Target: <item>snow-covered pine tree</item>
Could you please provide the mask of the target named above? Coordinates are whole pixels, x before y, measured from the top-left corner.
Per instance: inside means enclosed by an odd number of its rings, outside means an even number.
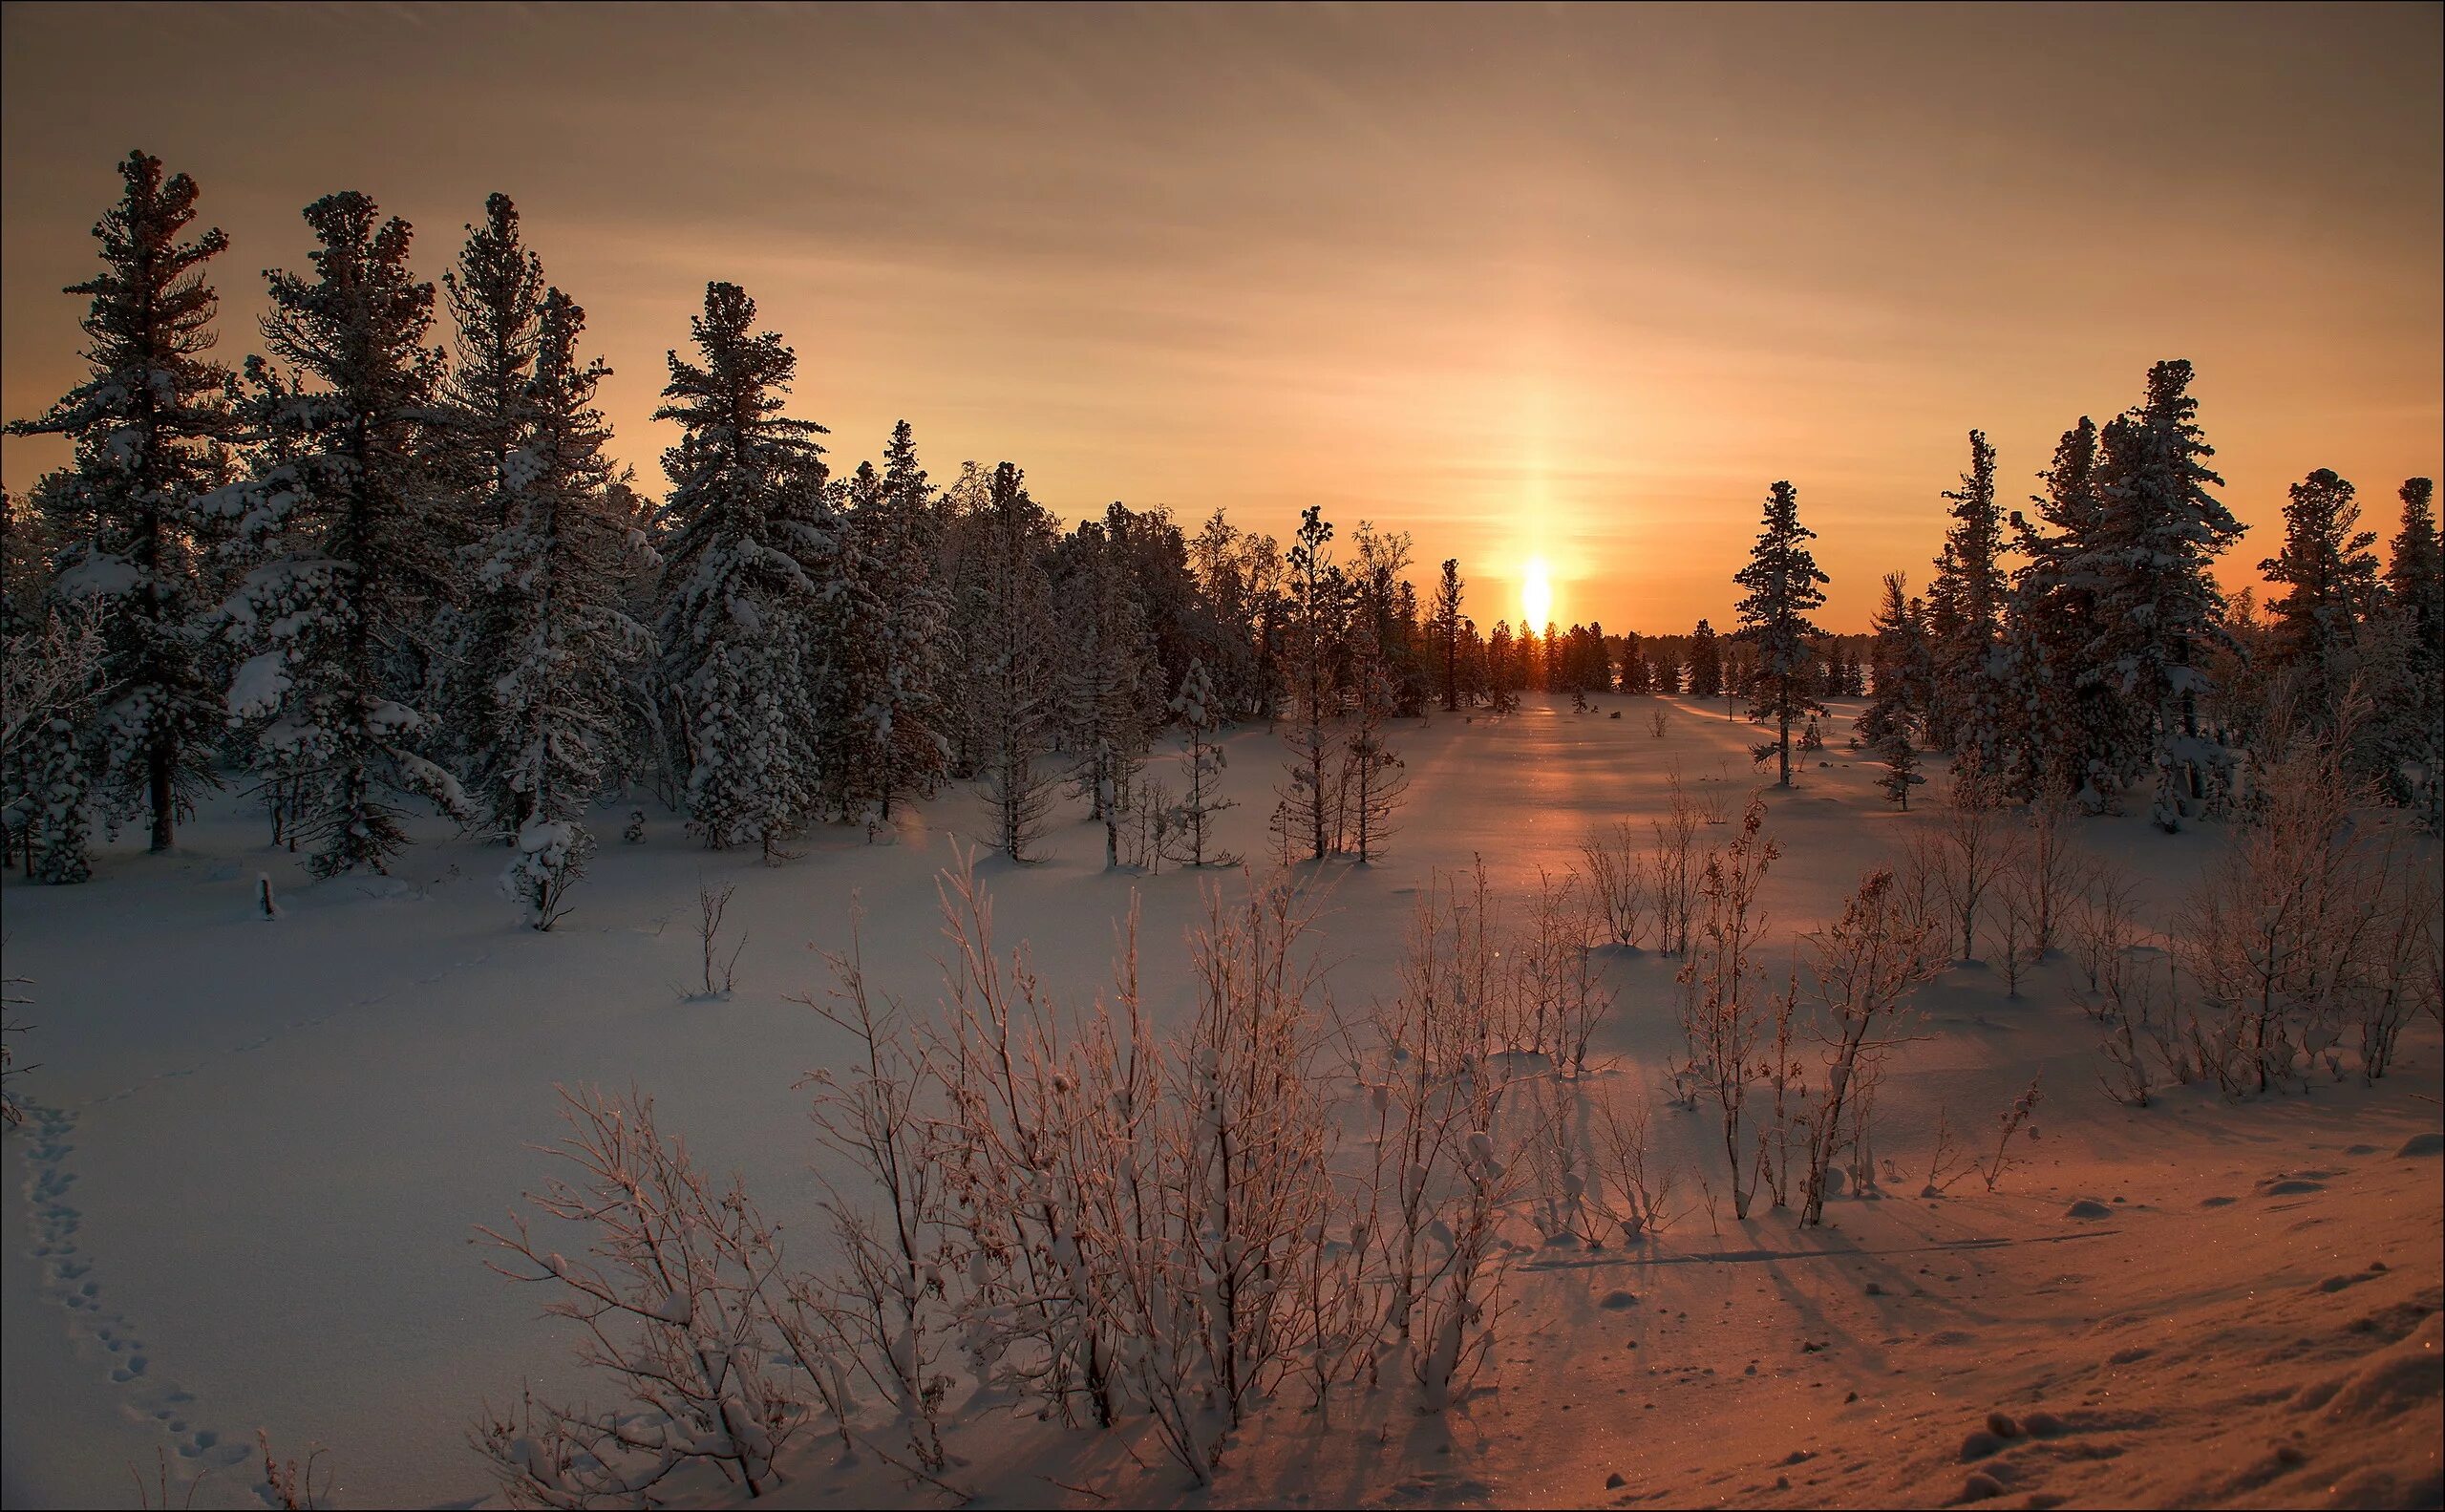
[[[232,716],[255,722],[267,764],[288,785],[296,834],[311,847],[310,870],[325,878],[362,866],[383,870],[407,841],[389,794],[419,792],[462,818],[468,807],[456,780],[409,746],[428,722],[410,703],[433,606],[448,592],[451,561],[435,521],[436,489],[424,461],[443,353],[423,344],[433,322],[434,286],[415,279],[408,262],[413,231],[357,192],[319,199],[304,212],[318,240],[312,278],[273,270],[261,331],[273,360],[251,358],[242,414],[261,446],[257,475],[208,497],[212,509],[234,519],[239,545],[256,556],[225,611],[255,654],[238,669],[228,695]]]
[[[2008,702],[2020,728],[2006,784],[2014,796],[2030,799],[2047,791],[2075,796],[2093,813],[2115,803],[2142,736],[2109,671],[2096,659],[2095,583],[2075,566],[2087,544],[2097,539],[2104,508],[2097,477],[2099,432],[2086,415],[2059,440],[2049,466],[2038,475],[2043,490],[2031,498],[2036,519],[2016,511],[2012,518],[2021,563],[2008,606]]]
[[[1389,744],[1388,732],[1398,703],[1393,675],[1371,623],[1362,614],[1352,624],[1349,660],[1352,695],[1350,717],[1343,742],[1343,770],[1338,786],[1346,810],[1342,829],[1358,863],[1367,864],[1379,858],[1392,830],[1393,817],[1407,795],[1408,778],[1404,762]]]
[[[1514,638],[1507,620],[1497,623],[1486,643],[1487,689],[1490,709],[1497,715],[1506,714],[1518,707],[1516,673],[1517,658],[1514,649]]]
[[[940,704],[947,674],[948,597],[939,571],[941,547],[937,510],[914,445],[912,428],[905,420],[896,423],[886,449],[883,472],[873,491],[851,510],[849,525],[869,591],[882,611],[877,627],[879,763],[866,783],[880,820],[889,822],[897,799],[933,795],[943,778],[949,757]]]
[[[488,707],[493,723],[478,735],[500,796],[494,819],[507,827],[519,853],[508,881],[539,928],[548,927],[558,900],[594,847],[583,819],[601,790],[626,711],[625,686],[653,648],[650,635],[624,610],[625,579],[649,565],[642,534],[634,531],[604,448],[610,434],[593,399],[607,366],[579,356],[585,311],[556,288],[542,302],[531,372],[521,404],[527,420],[519,445],[503,458],[502,479],[509,514],[481,570],[480,590],[501,654]]]
[[[2207,681],[2200,667],[2207,651],[2229,641],[2222,628],[2222,595],[2212,575],[2212,564],[2245,529],[2208,490],[2223,483],[2204,463],[2213,453],[2199,426],[2188,361],[2155,363],[2141,402],[2104,428],[2097,467],[2099,509],[2094,530],[2073,552],[2067,568],[2095,595],[2086,659],[2104,672],[2139,723],[2145,769],[2125,774],[2132,780],[2147,776],[2154,788],[2150,818],[2169,832],[2200,810],[2211,777],[2228,764],[2228,755],[2200,735],[2197,707]]]
[[[457,750],[467,788],[499,838],[515,842],[527,800],[508,781],[513,752],[487,742],[502,726],[492,706],[497,687],[517,656],[496,580],[485,575],[516,510],[507,472],[510,457],[525,445],[533,423],[529,384],[537,361],[545,284],[539,257],[522,245],[519,214],[507,195],[489,195],[484,224],[469,226],[455,267],[443,272],[440,290],[454,325],[454,365],[442,381],[440,414],[429,438],[433,472],[448,501],[450,532],[467,563],[465,607],[446,608],[437,618],[436,634],[442,645],[435,698],[443,714],[443,737]]]
[[[2374,552],[2376,532],[2359,529],[2360,514],[2352,485],[2329,469],[2318,469],[2291,487],[2285,512],[2286,535],[2281,553],[2259,564],[2264,577],[2286,589],[2272,605],[2275,654],[2306,680],[2301,692],[2320,730],[2333,730],[2343,700],[2363,670],[2362,627],[2379,608],[2379,575]]]
[[[1434,642],[1443,706],[1446,712],[1456,712],[1461,706],[1462,673],[1461,660],[1464,584],[1456,559],[1446,559],[1442,564],[1428,627]]]
[[[1981,431],[1969,431],[1970,465],[1956,489],[1944,491],[1952,520],[1929,594],[1933,681],[1930,729],[1940,731],[1957,767],[1966,774],[1989,775],[2001,769],[2008,736],[1997,661],[2007,585],[2002,568],[2002,519],[1995,494],[1995,453]]]
[[[1762,528],[1750,564],[1735,575],[1735,582],[1750,590],[1736,608],[1741,622],[1740,637],[1756,650],[1751,694],[1751,717],[1771,717],[1776,721],[1777,736],[1772,747],[1779,758],[1778,786],[1791,785],[1791,724],[1797,717],[1827,713],[1811,686],[1812,643],[1823,633],[1808,616],[1825,602],[1821,586],[1827,580],[1806,544],[1816,534],[1797,522],[1796,489],[1787,481],[1776,481],[1764,504]]]
[[[817,589],[806,606],[809,644],[818,653],[808,665],[807,712],[824,806],[840,822],[863,821],[870,840],[879,834],[884,817],[882,793],[893,786],[893,703],[890,676],[890,582],[882,563],[868,556],[867,545],[881,543],[864,516],[882,511],[882,478],[870,462],[861,461],[849,479],[825,489],[828,501],[837,507],[836,529],[827,529],[801,561]]]
[[[2401,527],[2392,543],[2386,581],[2392,639],[2398,644],[2401,672],[2390,692],[2390,783],[2398,797],[2419,814],[2432,832],[2445,835],[2445,548],[2440,548],[2432,479],[2414,477],[2400,486]]]
[[[1222,795],[1222,775],[1226,766],[1225,752],[1216,736],[1222,722],[1212,683],[1201,660],[1193,660],[1168,708],[1183,733],[1183,793],[1166,826],[1174,839],[1174,859],[1191,867],[1237,864],[1237,859],[1216,848],[1212,832],[1216,815],[1237,804]]]
[[[1692,697],[1711,698],[1720,696],[1724,691],[1722,652],[1717,634],[1708,620],[1703,618],[1698,621],[1690,639],[1689,650],[1687,691]]]
[[[1911,788],[1926,781],[1919,771],[1920,761],[1915,743],[1904,729],[1896,724],[1871,746],[1885,770],[1876,783],[1887,800],[1907,812]]]
[[[192,499],[221,480],[213,448],[234,428],[223,395],[228,373],[207,358],[218,297],[206,280],[207,265],[227,244],[218,228],[182,240],[196,218],[197,186],[184,173],[165,178],[161,160],[135,151],[119,166],[123,196],[94,226],[104,268],[64,291],[92,301],[83,321],[88,377],[37,418],[10,424],[9,434],[66,436],[75,447],[71,470],[38,497],[62,517],[47,522],[63,546],[50,591],[65,600],[92,600],[104,608],[100,695],[85,702],[74,745],[100,756],[113,815],[146,814],[151,849],[172,846],[177,820],[199,791],[220,786],[210,763],[222,710],[204,664]],[[45,766],[63,774],[68,745],[49,746]]]
[[[1061,714],[1057,722],[1073,762],[1073,789],[1088,799],[1090,816],[1104,825],[1108,868],[1120,864],[1120,838],[1159,713],[1153,696],[1159,689],[1155,645],[1131,583],[1128,563],[1102,522],[1084,522],[1060,547],[1064,664],[1057,672]]]
[[[681,423],[683,438],[663,457],[673,486],[664,508],[675,527],[666,547],[659,631],[665,684],[676,706],[672,721],[690,763],[687,800],[691,825],[709,847],[754,841],[769,863],[779,860],[781,840],[814,814],[820,794],[819,751],[805,695],[819,656],[810,617],[819,590],[803,564],[823,530],[820,425],[781,415],[797,359],[776,331],[755,331],[756,306],[738,285],[710,283],[703,312],[690,322],[701,361],[669,353],[670,381],[654,417]]]
[[[1016,862],[1029,862],[1053,798],[1058,777],[1049,762],[1054,686],[1052,655],[1055,627],[1048,565],[1057,530],[1052,515],[1028,495],[1021,471],[1006,460],[995,467],[985,502],[967,520],[961,615],[965,661],[970,683],[967,702],[989,817],[991,842]]]
[[[1290,702],[1285,780],[1281,795],[1292,834],[1306,845],[1310,860],[1321,861],[1333,849],[1338,820],[1333,742],[1327,727],[1338,713],[1342,693],[1338,674],[1350,595],[1343,573],[1327,553],[1334,527],[1322,518],[1320,505],[1308,506],[1287,561],[1289,569],[1281,653]]]

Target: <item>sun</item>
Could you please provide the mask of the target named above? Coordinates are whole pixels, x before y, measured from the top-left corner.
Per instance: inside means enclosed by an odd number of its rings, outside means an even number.
[[[1547,568],[1541,557],[1528,561],[1522,574],[1521,600],[1524,627],[1541,633],[1552,616],[1553,597]]]

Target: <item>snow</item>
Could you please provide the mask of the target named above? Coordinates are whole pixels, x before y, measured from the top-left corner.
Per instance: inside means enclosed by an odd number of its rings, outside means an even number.
[[[895,808],[896,844],[868,847],[856,827],[816,829],[780,867],[691,845],[678,818],[649,805],[644,841],[599,853],[561,928],[538,934],[489,886],[504,852],[426,819],[385,888],[354,876],[313,884],[241,795],[213,798],[172,855],[146,856],[138,834],[99,848],[89,886],[7,885],[8,975],[28,977],[31,1123],[0,1148],[13,1177],[0,1224],[6,1413],[0,1487],[9,1504],[123,1504],[129,1467],[214,1468],[195,1505],[252,1504],[258,1424],[285,1456],[327,1444],[343,1505],[465,1503],[496,1493],[463,1436],[481,1400],[591,1393],[566,1329],[485,1267],[466,1240],[547,1179],[556,1083],[642,1089],[707,1169],[740,1172],[802,1265],[819,1224],[800,1072],[843,1063],[844,1036],[790,998],[824,986],[814,948],[845,949],[857,900],[870,982],[922,1012],[936,1000],[935,874],[989,819],[971,791]],[[2388,1081],[2234,1105],[2179,1087],[2148,1110],[2122,1109],[2097,1089],[2096,1026],[2072,1001],[2066,965],[2040,968],[2009,1001],[1998,970],[1954,969],[1924,993],[1926,1038],[1902,1048],[1878,1095],[1880,1148],[1903,1173],[1879,1202],[1838,1196],[1816,1230],[1775,1211],[1710,1223],[1691,1178],[1720,1182],[1714,1127],[1666,1103],[1674,959],[1601,951],[1619,1003],[1597,1037],[1593,1079],[1651,1094],[1659,1157],[1683,1176],[1668,1227],[1635,1245],[1548,1248],[1516,1224],[1492,1356],[1478,1392],[1426,1416],[1408,1379],[1338,1404],[1329,1433],[1286,1400],[1236,1434],[1218,1484],[1194,1498],[1137,1420],[1108,1435],[988,1414],[953,1420],[952,1447],[988,1503],[1134,1504],[1936,1504],[1972,1494],[2035,1502],[2434,1504],[2439,1498],[2439,1033],[2421,1018]],[[1506,886],[1570,864],[1595,823],[1661,812],[1668,764],[1698,790],[1747,791],[1752,726],[1701,700],[1674,700],[1669,732],[1531,696],[1517,715],[1399,727],[1414,789],[1385,861],[1333,873],[1324,941],[1337,999],[1355,1006],[1387,990],[1417,888],[1479,853]],[[1058,809],[1038,866],[980,862],[1005,946],[1026,939],[1050,990],[1076,1002],[1107,983],[1114,925],[1139,892],[1146,1012],[1159,1026],[1193,1007],[1182,938],[1211,874],[1108,875],[1101,832],[1074,802]],[[1826,726],[1830,761],[1767,799],[1783,856],[1764,884],[1777,960],[1922,814],[1893,813],[1873,785],[1882,768],[1841,745],[1861,700],[1838,700]],[[2046,1087],[2047,1132],[1992,1195],[1972,1180],[1935,1202],[1914,1199],[1941,1104],[1957,1129],[1986,1128],[2036,1076]],[[2212,823],[2163,836],[2137,818],[2084,821],[2080,842],[2127,861],[2159,922],[2222,839]],[[832,1442],[805,1435],[775,1505],[938,1504],[868,1457],[836,1469]],[[1263,856],[1279,744],[1253,729],[1230,733],[1218,844]],[[746,943],[728,1000],[694,1000],[698,884],[737,884],[730,925]],[[257,875],[269,875],[282,913],[263,919]],[[1177,788],[1175,742],[1148,769]]]

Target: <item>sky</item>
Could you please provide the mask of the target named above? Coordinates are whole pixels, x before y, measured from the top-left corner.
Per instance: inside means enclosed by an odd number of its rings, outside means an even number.
[[[1828,628],[1862,629],[1887,569],[1924,582],[1973,426],[1997,445],[2006,503],[2021,501],[2064,428],[2133,404],[2151,361],[2187,357],[2230,507],[2252,528],[2222,573],[2238,586],[2278,546],[2286,485],[2323,466],[2356,481],[2371,523],[2391,539],[2403,478],[2438,473],[2445,412],[2439,8],[1601,8],[323,7],[8,5],[0,88],[0,413],[30,416],[74,382],[90,224],[117,193],[116,161],[138,146],[192,175],[233,248],[216,264],[226,361],[256,350],[265,267],[305,268],[308,200],[358,188],[416,226],[418,271],[437,278],[492,190],[512,195],[549,276],[587,309],[619,454],[653,488],[674,429],[648,419],[709,279],[741,283],[800,356],[794,413],[828,425],[837,461],[874,457],[903,417],[938,479],[966,460],[1018,462],[1040,501],[1075,520],[1115,500],[1287,535],[1304,507],[1413,535],[1419,584],[1456,555],[1479,623],[1517,614],[1525,564],[1547,564],[1557,617],[1656,633],[1725,622],[1770,483],[1791,479],[1829,576]],[[0,442],[0,479],[19,489],[65,454],[53,441]]]

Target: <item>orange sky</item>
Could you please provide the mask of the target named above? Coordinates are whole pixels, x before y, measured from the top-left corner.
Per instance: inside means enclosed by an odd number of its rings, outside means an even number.
[[[1006,10],[10,7],[0,102],[0,411],[28,416],[74,380],[77,302],[55,292],[91,267],[90,226],[132,145],[194,175],[234,250],[219,263],[227,358],[253,350],[264,266],[305,267],[307,200],[358,187],[418,226],[420,270],[437,276],[490,189],[516,197],[549,274],[589,309],[621,452],[653,486],[668,430],[645,420],[708,278],[740,281],[801,354],[797,412],[832,426],[837,456],[870,457],[903,415],[938,478],[966,458],[1019,461],[1043,500],[1074,519],[1116,498],[1286,533],[1303,505],[1414,533],[1421,567],[1459,555],[1480,621],[1517,614],[1520,564],[1550,563],[1558,615],[1660,632],[1725,619],[1767,484],[1792,478],[1832,583],[1827,626],[1861,628],[1883,569],[1924,578],[1969,426],[1988,429],[2012,502],[2065,426],[2130,404],[2151,359],[2189,357],[2232,507],[2253,527],[2226,575],[2242,582],[2277,544],[2285,485],[2318,465],[2344,472],[2388,537],[2400,479],[2440,470],[2440,10],[1599,9]],[[7,484],[22,488],[60,450],[13,439],[0,449]]]

